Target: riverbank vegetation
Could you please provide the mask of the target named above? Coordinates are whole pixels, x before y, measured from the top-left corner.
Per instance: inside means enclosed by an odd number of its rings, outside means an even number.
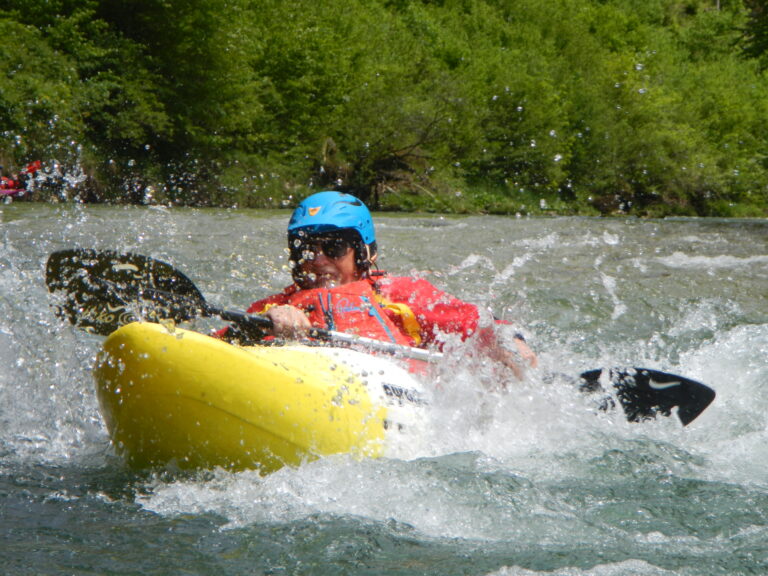
[[[0,161],[7,171],[38,159],[47,168],[37,176],[30,198],[257,207],[289,205],[312,189],[333,188],[354,192],[379,209],[454,212],[768,216],[768,89],[767,12],[763,0],[293,0],[143,0],[5,0],[0,11]]]

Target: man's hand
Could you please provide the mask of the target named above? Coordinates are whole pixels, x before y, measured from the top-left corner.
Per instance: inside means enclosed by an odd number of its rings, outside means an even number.
[[[489,327],[480,330],[479,333],[480,342],[487,355],[492,359],[503,364],[511,370],[517,379],[523,381],[525,374],[525,365],[535,368],[538,364],[538,359],[536,355],[533,351],[527,344],[521,335],[515,335],[514,339],[515,351],[508,349],[500,342],[494,329]]]
[[[264,315],[272,321],[272,334],[275,336],[290,339],[298,339],[305,335],[312,327],[309,320],[303,311],[296,307],[288,305],[270,307]]]
[[[528,345],[525,340],[517,336],[514,338],[514,342],[522,360],[527,363],[530,367],[535,368],[538,366],[538,359],[535,353]]]

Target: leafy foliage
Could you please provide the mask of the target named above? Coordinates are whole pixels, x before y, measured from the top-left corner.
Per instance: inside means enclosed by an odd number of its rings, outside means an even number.
[[[744,34],[742,39],[743,49],[746,55],[755,58],[759,60],[763,69],[768,68],[768,7],[764,0],[745,0],[744,3],[749,11],[748,21],[744,28]]]
[[[13,166],[35,159],[80,165],[87,172],[89,197],[117,201],[256,206],[279,206],[321,186],[350,190],[381,208],[510,213],[549,210],[590,213],[766,215],[768,186],[765,9],[757,0],[451,0],[432,1],[376,0],[184,0],[6,0],[0,11],[0,162]]]

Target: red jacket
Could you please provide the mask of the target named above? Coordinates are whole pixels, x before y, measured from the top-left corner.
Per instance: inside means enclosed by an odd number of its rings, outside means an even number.
[[[419,278],[384,276],[376,282],[378,289],[383,298],[393,303],[407,306],[413,314],[419,327],[419,345],[424,346],[431,344],[439,344],[439,333],[459,334],[463,340],[476,333],[480,317],[478,309],[475,305],[463,301],[440,290],[426,280]],[[400,314],[396,318],[402,325],[408,320],[407,316]]]
[[[311,324],[317,327],[355,333],[359,335],[403,344],[420,346],[435,345],[440,346],[439,333],[459,334],[463,340],[478,332],[479,312],[476,306],[458,299],[438,289],[426,280],[418,278],[388,276],[382,273],[373,277],[331,289],[300,290],[297,285],[291,285],[279,293],[255,302],[246,310],[251,314],[264,314],[270,307],[280,305],[294,305],[308,312]],[[368,299],[371,306],[359,306],[360,296]],[[354,301],[349,304],[343,303],[352,296]],[[226,333],[226,329],[218,333],[221,337]]]

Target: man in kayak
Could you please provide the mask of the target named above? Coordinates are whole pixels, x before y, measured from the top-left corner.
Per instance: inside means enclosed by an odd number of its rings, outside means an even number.
[[[303,336],[314,327],[350,333],[402,345],[421,347],[442,347],[444,335],[458,334],[462,340],[474,337],[489,357],[510,367],[519,379],[524,374],[513,353],[504,348],[498,340],[492,321],[483,327],[477,306],[458,299],[438,289],[425,279],[390,276],[375,267],[378,254],[372,217],[364,203],[353,195],[327,191],[313,194],[301,202],[293,213],[288,226],[290,262],[294,283],[279,293],[253,303],[247,313],[264,315],[272,321],[271,336],[294,339]],[[521,359],[535,367],[536,357],[519,333],[513,340]],[[237,337],[233,328],[220,332],[223,337]]]

